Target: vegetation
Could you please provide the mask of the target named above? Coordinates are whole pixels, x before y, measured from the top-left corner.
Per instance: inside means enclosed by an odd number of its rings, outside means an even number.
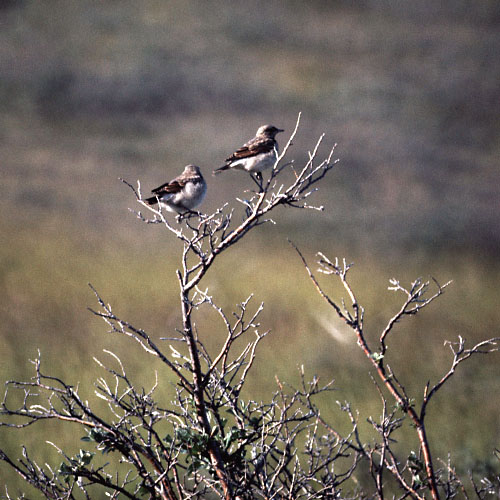
[[[77,425],[87,432],[80,439],[87,443],[75,455],[49,441],[63,459],[58,468],[40,464],[25,447],[18,463],[0,448],[0,459],[46,498],[87,498],[105,493],[114,497],[164,499],[221,497],[225,499],[280,498],[383,498],[389,494],[402,498],[454,498],[458,493],[468,496],[467,489],[450,460],[438,469],[431,455],[426,416],[430,401],[452,377],[460,364],[472,356],[498,351],[496,337],[467,348],[463,337],[449,343],[453,355],[449,368],[435,384],[428,381],[418,402],[386,360],[396,325],[407,316],[414,316],[440,296],[449,283],[442,286],[436,282],[436,293],[429,294],[429,284],[416,279],[408,289],[392,278],[389,289],[404,294],[403,304],[382,330],[376,348],[370,346],[365,328],[364,311],[347,277],[351,266],[320,254],[320,272],[338,277],[347,297],[337,301],[324,291],[298,248],[293,244],[319,294],[356,336],[357,343],[368,360],[382,404],[381,418],[367,417],[376,437],[367,441],[360,432],[359,417],[348,401],[338,405],[348,416],[349,432],[339,431],[337,425],[324,418],[318,396],[331,406],[332,381],[322,386],[315,375],[310,382],[300,368],[300,387],[293,390],[276,377],[278,389],[270,400],[261,402],[245,398],[243,390],[257,356],[257,347],[270,331],[262,331],[258,321],[264,305],[251,309],[251,294],[230,316],[220,307],[202,283],[217,259],[231,247],[240,243],[255,227],[274,222],[270,215],[279,207],[322,210],[310,203],[317,186],[337,162],[332,161],[333,148],[325,160],[316,160],[321,137],[303,166],[283,161],[297,133],[299,122],[265,183],[241,202],[243,214],[226,204],[211,214],[176,216],[177,224],[168,220],[160,208],[153,208],[142,200],[141,189],[126,182],[142,206],[154,214],[151,219],[136,211],[138,219],[148,224],[161,224],[182,243],[181,267],[177,270],[182,328],[177,328],[177,336],[160,339],[169,342],[170,353],[158,346],[149,334],[117,315],[92,286],[101,309],[92,312],[106,321],[112,333],[136,342],[150,356],[159,360],[162,366],[150,390],[135,385],[121,360],[112,350],[105,351],[116,364],[93,359],[109,375],[97,378],[94,395],[108,404],[104,411],[83,395],[79,387],[42,370],[40,354],[34,361],[35,373],[30,381],[9,380],[1,411],[3,428],[24,430],[47,421]],[[208,309],[213,311],[226,338],[214,351],[207,349],[203,337]],[[471,481],[470,489],[480,500],[499,492],[500,476]],[[160,380],[165,380],[165,370],[175,380],[173,401],[166,403],[155,395]],[[395,440],[407,418],[414,428],[418,444],[415,452],[409,442]],[[111,460],[95,460],[98,451]]]
[[[404,284],[419,276],[454,282],[437,304],[405,322],[405,333],[393,335],[391,365],[411,394],[420,394],[427,381],[438,381],[451,358],[444,341],[463,336],[470,346],[497,334],[500,317],[498,242],[499,77],[499,4],[494,0],[478,2],[445,1],[273,2],[212,2],[208,5],[194,0],[98,2],[14,0],[1,4],[0,63],[1,232],[7,241],[0,247],[1,380],[28,380],[33,371],[26,359],[36,359],[40,350],[46,371],[76,385],[88,399],[99,367],[89,360],[110,349],[120,357],[136,387],[149,387],[161,365],[102,331],[102,325],[85,309],[95,305],[86,283],[90,281],[122,317],[148,331],[159,346],[181,323],[177,287],[172,280],[182,246],[158,227],[141,224],[126,212],[132,204],[128,188],[115,179],[141,179],[143,193],[178,174],[186,162],[198,163],[207,174],[266,120],[291,132],[299,109],[303,111],[301,132],[294,142],[292,154],[299,164],[307,160],[307,149],[326,130],[325,145],[338,141],[342,165],[324,180],[314,199],[327,210],[312,217],[293,210],[280,210],[276,226],[262,226],[213,265],[203,280],[226,311],[254,292],[266,304],[259,321],[273,332],[263,342],[246,387],[245,398],[260,401],[276,390],[275,376],[299,388],[299,367],[323,380],[335,379],[334,399],[347,400],[363,415],[379,416],[380,400],[366,371],[366,361],[340,320],[318,298],[286,237],[294,241],[308,261],[318,249],[327,256],[348,256],[357,266],[348,273],[364,312],[370,345],[400,306],[397,295],[386,291],[388,278],[398,276]],[[434,457],[450,457],[462,478],[471,470],[475,480],[499,473],[494,451],[499,445],[498,411],[500,379],[497,356],[469,359],[438,394],[426,415]],[[36,453],[36,459],[57,468],[60,458],[45,438],[74,456],[80,451],[73,435],[48,422],[17,434],[0,429],[2,448],[13,458],[21,455],[20,443]],[[223,202],[245,197],[246,178],[235,173],[215,180],[207,176],[209,192],[202,209],[210,214]],[[215,352],[225,338],[209,313],[204,338],[208,352]],[[0,462],[0,486],[8,485],[12,497],[26,487],[12,470]],[[348,433],[349,427],[320,396],[323,417]],[[173,378],[165,377],[155,391],[159,400],[171,401]],[[413,428],[403,425],[401,441],[411,442]],[[360,418],[359,429],[371,437],[370,425]],[[332,284],[332,297],[339,297],[342,291]]]

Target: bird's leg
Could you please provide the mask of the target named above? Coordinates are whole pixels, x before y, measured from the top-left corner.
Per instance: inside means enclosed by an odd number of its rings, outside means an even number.
[[[263,190],[262,182],[263,180],[262,174],[259,172],[255,172],[255,174],[251,172],[250,175],[252,179],[257,185],[259,188],[259,192],[262,192]]]
[[[258,181],[259,187],[259,192],[262,192],[263,190],[263,177],[261,173],[262,172],[256,172],[256,176]]]
[[[190,210],[186,210],[186,211],[179,213],[176,216],[176,221],[180,224],[183,220],[188,219],[191,217],[191,212]]]
[[[201,212],[193,210],[188,210],[178,215],[177,218],[178,222],[185,221],[187,226],[191,229],[198,232],[206,220],[207,216]],[[191,225],[191,219],[196,217],[199,221],[198,225]]]
[[[202,217],[202,213],[198,211],[187,209],[187,210],[183,212],[178,214],[176,217],[177,221],[180,222],[185,219],[188,220],[193,217]]]

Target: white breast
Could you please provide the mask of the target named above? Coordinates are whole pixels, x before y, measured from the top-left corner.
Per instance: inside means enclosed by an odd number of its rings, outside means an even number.
[[[269,168],[273,166],[277,159],[277,155],[275,150],[268,153],[265,153],[248,158],[244,158],[236,161],[231,164],[231,168],[234,168],[244,170],[248,172],[260,172]]]

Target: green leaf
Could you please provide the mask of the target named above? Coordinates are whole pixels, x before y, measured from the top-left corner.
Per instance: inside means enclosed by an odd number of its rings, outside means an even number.
[[[70,474],[73,472],[73,469],[64,462],[60,464],[59,471],[58,471],[61,475],[65,475]]]
[[[251,418],[250,419],[250,424],[253,426],[251,427],[257,428],[259,426],[261,419],[261,417],[253,417]]]
[[[245,431],[243,431],[236,427],[232,427],[224,437],[224,440],[223,440],[225,448],[228,449],[231,445],[231,444],[244,437],[245,435]]]
[[[88,465],[92,460],[95,454],[91,452],[84,450],[80,450],[80,452],[77,456],[79,464],[84,465]]]

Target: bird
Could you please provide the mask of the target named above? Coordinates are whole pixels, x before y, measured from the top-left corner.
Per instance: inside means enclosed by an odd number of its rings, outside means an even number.
[[[199,167],[194,165],[187,165],[182,173],[170,181],[152,190],[153,196],[144,200],[147,205],[151,206],[158,203],[169,211],[179,214],[190,212],[202,202],[206,194],[207,186]]]
[[[258,129],[254,138],[246,143],[225,160],[226,164],[213,171],[214,176],[225,170],[234,169],[247,171],[258,184],[261,188],[262,176],[262,171],[274,165],[277,159],[277,152],[278,146],[275,138],[276,134],[285,131],[272,125],[261,125]]]

